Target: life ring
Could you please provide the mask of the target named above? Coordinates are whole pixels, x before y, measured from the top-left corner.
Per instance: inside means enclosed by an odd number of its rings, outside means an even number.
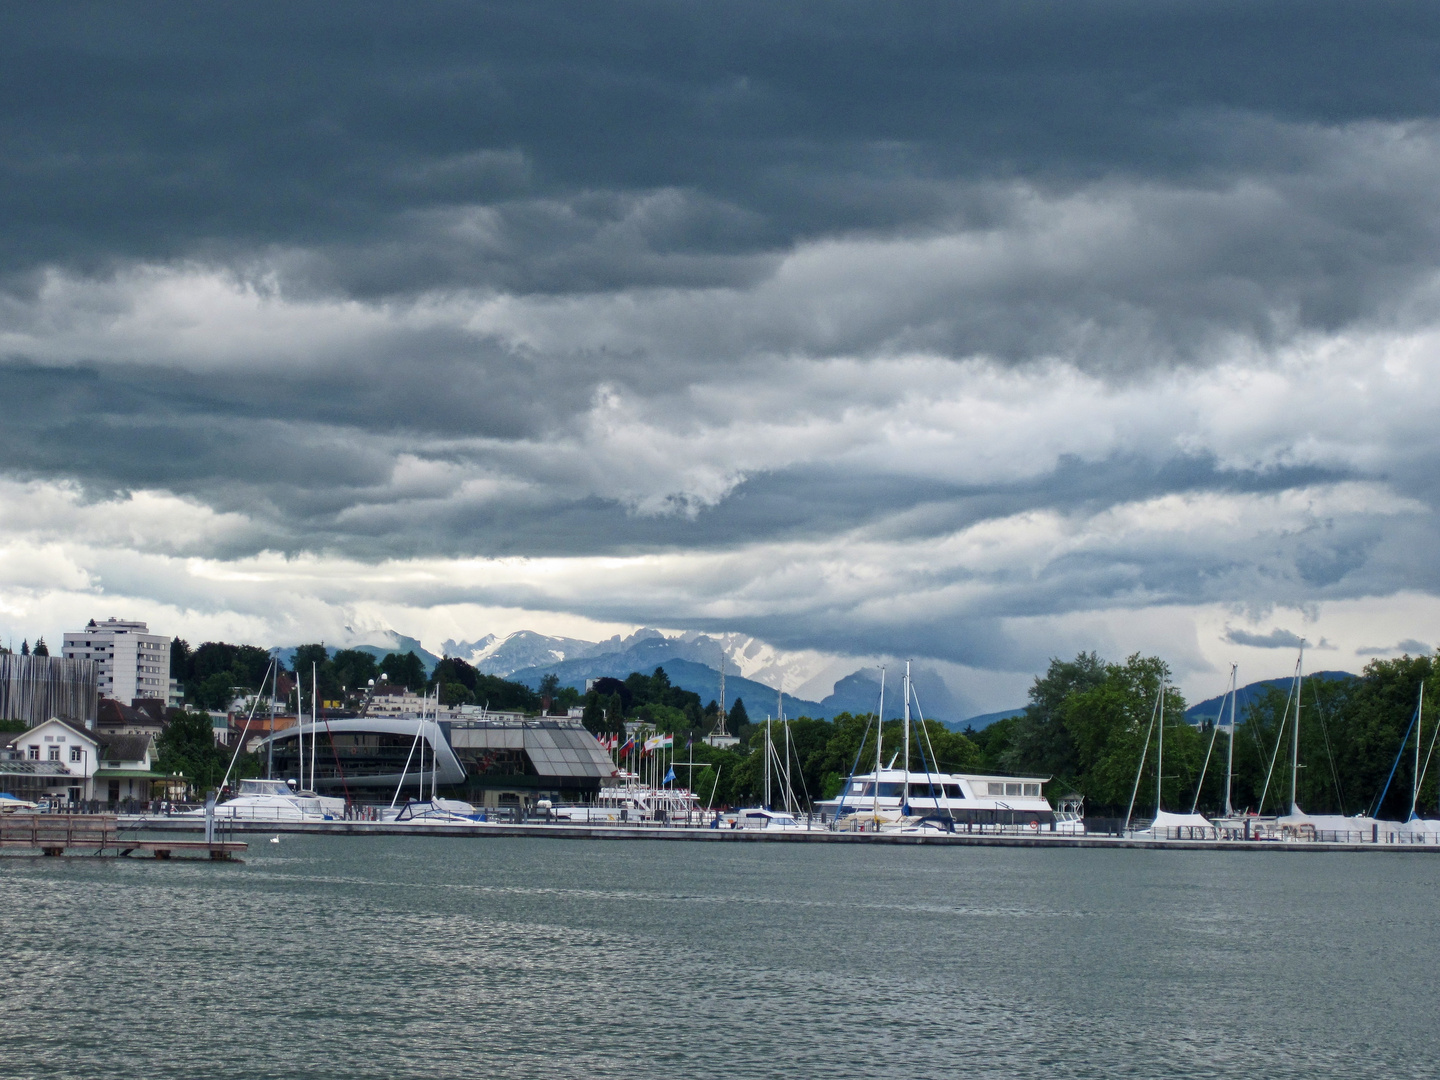
[[[1031,831],[1039,832],[1039,824],[1038,820],[1031,820],[1029,823],[1029,827]]]

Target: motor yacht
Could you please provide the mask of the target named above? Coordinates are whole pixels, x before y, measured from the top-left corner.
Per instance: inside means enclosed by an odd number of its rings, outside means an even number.
[[[816,809],[835,821],[838,827],[858,829],[862,821],[870,821],[880,828],[914,827],[914,819],[934,819],[952,823],[960,831],[1012,831],[1049,832],[1077,835],[1085,832],[1079,799],[1067,800],[1058,814],[1042,793],[1046,778],[908,771],[891,767],[849,777],[839,796],[816,803]]]
[[[292,781],[256,779],[240,780],[236,795],[228,801],[217,804],[214,809],[216,819],[240,821],[281,822],[326,821],[344,818],[345,801],[340,798],[321,796],[311,791],[297,790]],[[205,811],[201,809],[187,812],[185,816],[204,817]]]

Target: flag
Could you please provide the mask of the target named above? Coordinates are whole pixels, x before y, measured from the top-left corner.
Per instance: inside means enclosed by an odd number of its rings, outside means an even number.
[[[635,745],[634,737],[629,737],[621,748],[621,754],[627,754],[633,750]]]
[[[693,744],[693,731],[687,737],[686,749],[688,750],[692,748]]]
[[[673,766],[668,770],[663,782],[668,784],[673,782],[676,778]]]

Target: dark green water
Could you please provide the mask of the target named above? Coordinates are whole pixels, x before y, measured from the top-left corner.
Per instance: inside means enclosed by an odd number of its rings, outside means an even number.
[[[722,1077],[1435,1077],[1440,1070],[1435,913],[1440,856],[1204,853],[286,836],[281,844],[255,843],[246,865],[20,859],[0,860],[0,1075],[7,1077],[243,1078]]]

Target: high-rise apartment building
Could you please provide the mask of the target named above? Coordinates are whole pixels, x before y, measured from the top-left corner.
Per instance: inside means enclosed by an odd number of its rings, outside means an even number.
[[[138,698],[162,700],[169,705],[180,705],[182,696],[178,687],[170,678],[170,639],[164,636],[151,634],[146,623],[112,618],[102,622],[90,621],[83,631],[64,633],[63,655],[68,658],[94,660],[99,670],[99,689],[101,694],[127,704]]]

